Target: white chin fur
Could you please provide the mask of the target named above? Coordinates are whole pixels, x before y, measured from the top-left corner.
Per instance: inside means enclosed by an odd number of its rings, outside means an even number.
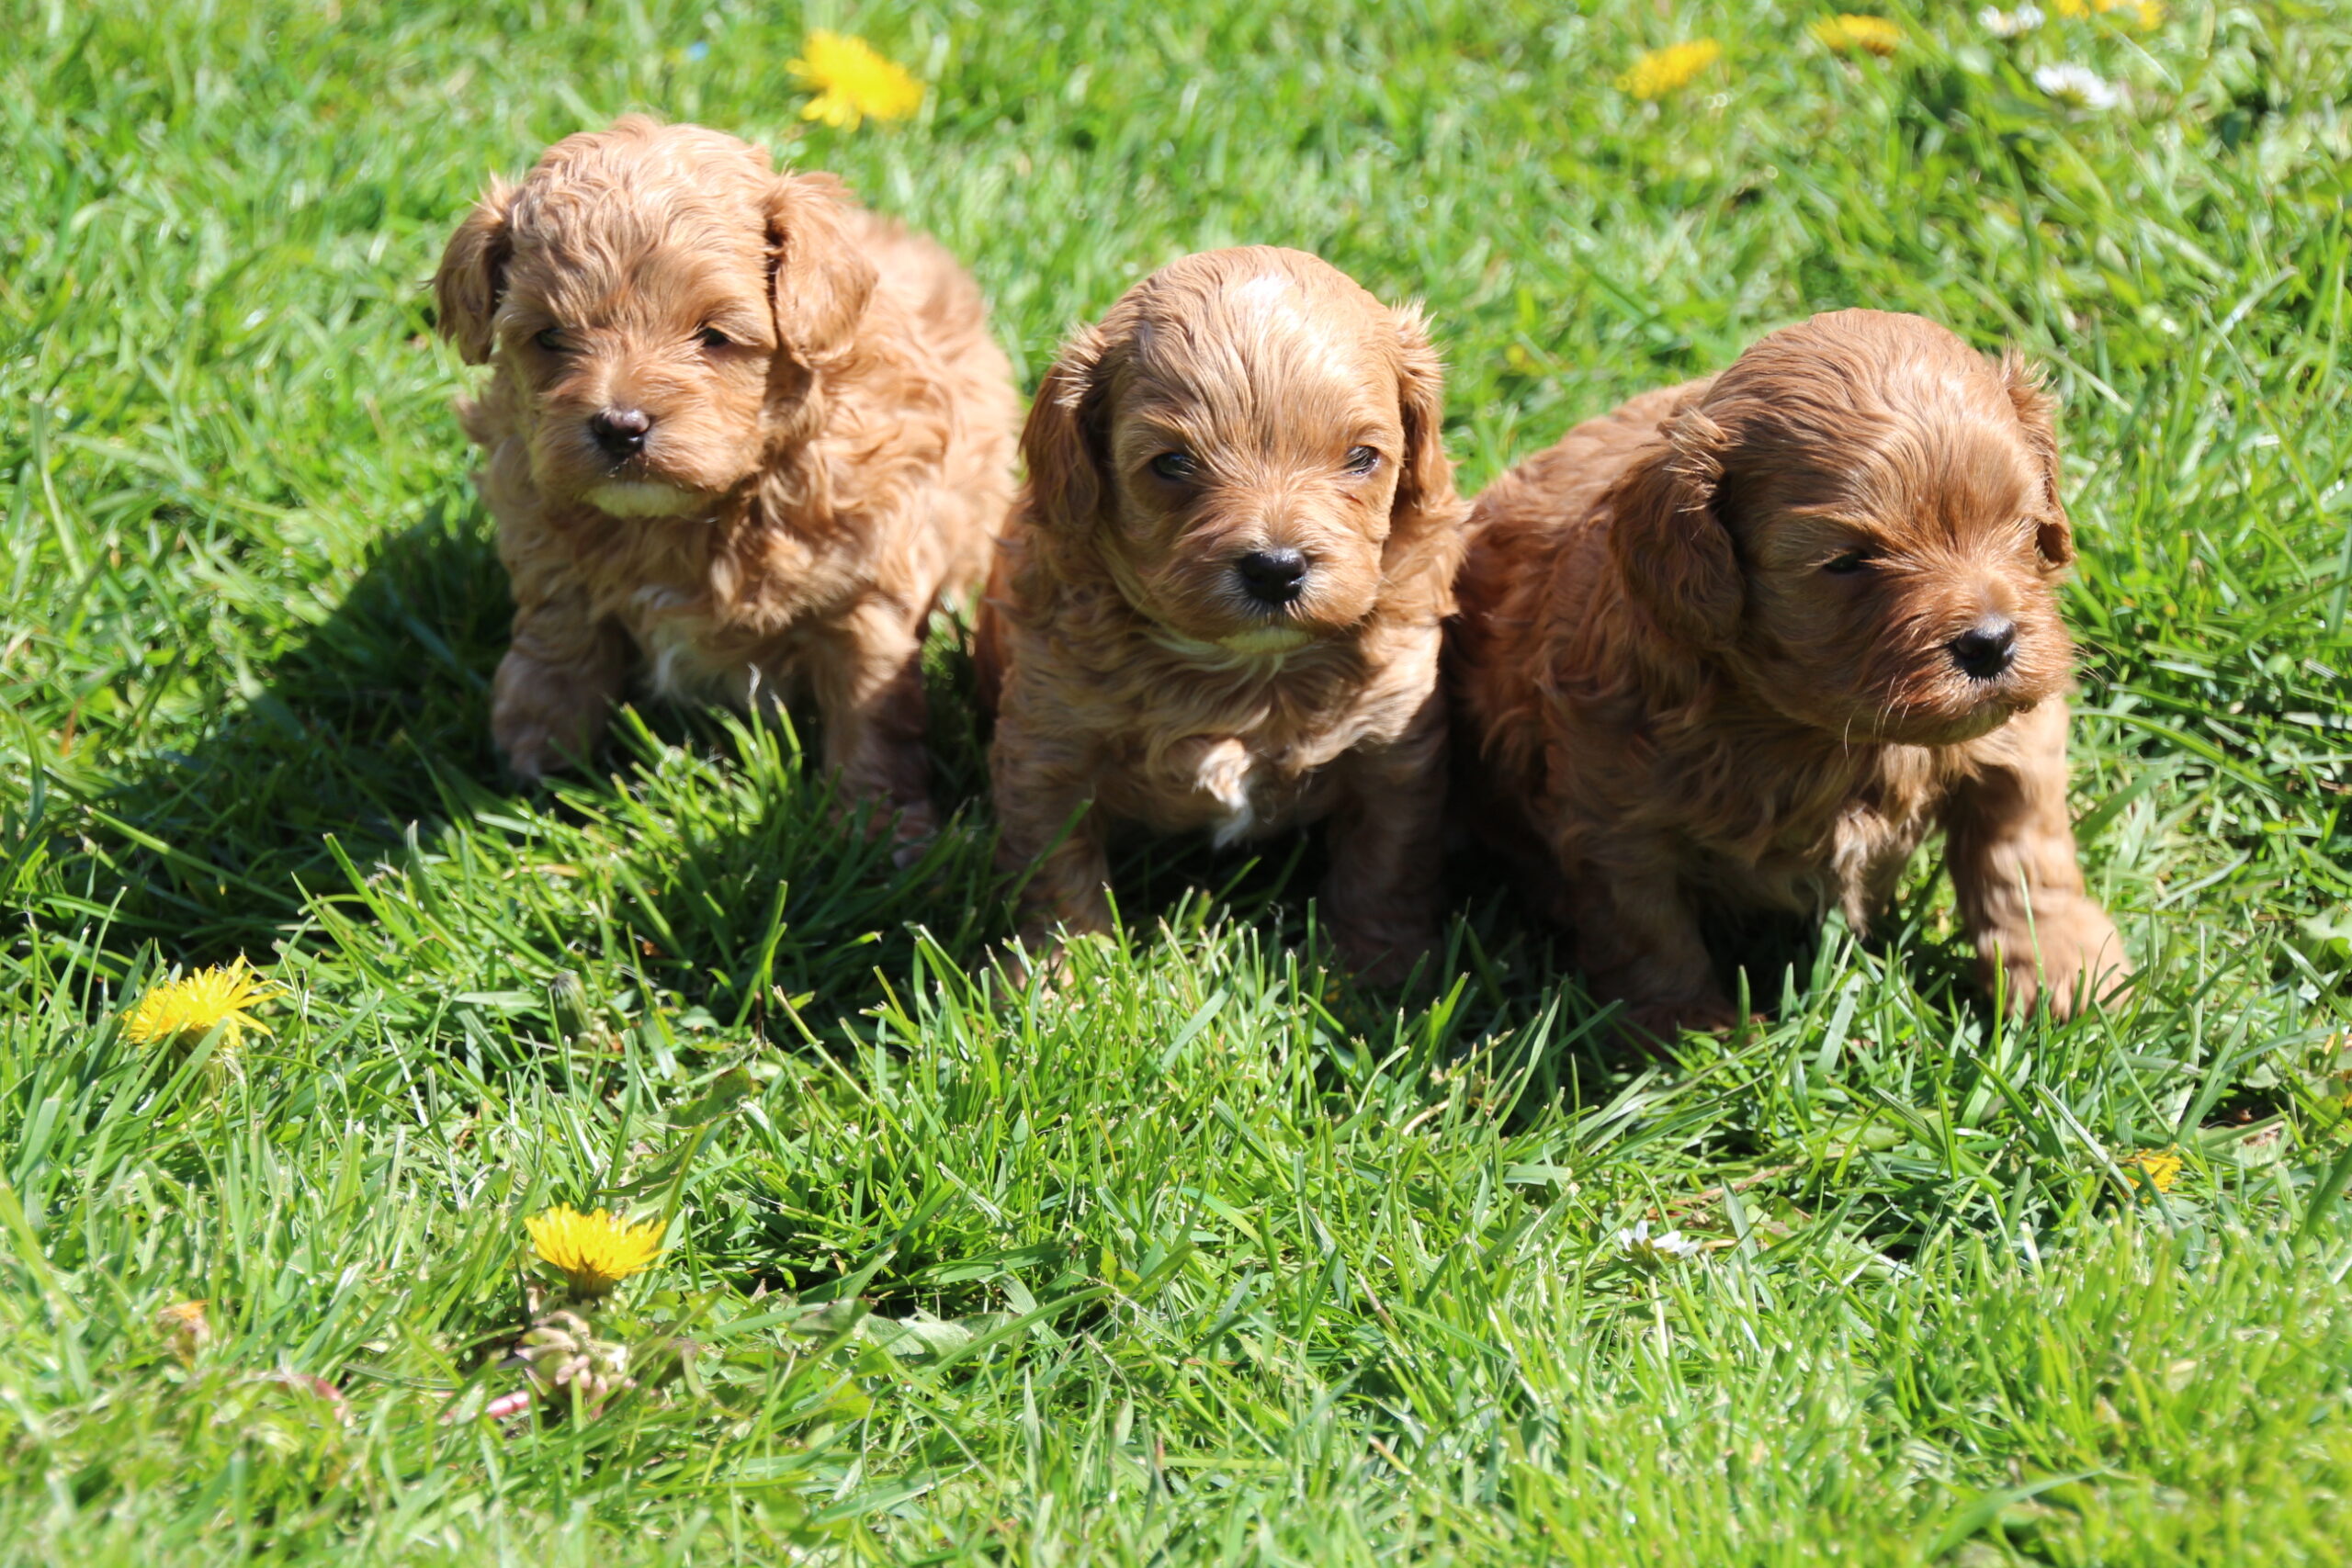
[[[702,499],[692,492],[666,484],[643,481],[615,481],[590,489],[585,499],[609,515],[625,518],[675,517],[697,509]]]

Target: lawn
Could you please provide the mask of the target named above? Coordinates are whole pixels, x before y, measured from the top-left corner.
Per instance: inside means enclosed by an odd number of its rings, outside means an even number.
[[[2005,42],[1966,6],[1895,5],[1893,56],[1835,52],[1804,5],[1313,0],[910,6],[6,3],[0,259],[0,1562],[1491,1562],[1614,1564],[2341,1562],[2352,1524],[2352,716],[2346,344],[2352,15],[2322,0],[2049,9],[2040,29]],[[1628,1060],[1540,928],[1465,865],[1435,983],[1398,997],[1325,973],[1309,843],[1240,861],[1176,845],[1122,865],[1125,944],[1085,953],[1058,994],[1012,996],[978,978],[1002,908],[960,633],[942,625],[932,670],[943,795],[958,825],[912,869],[840,834],[793,731],[655,709],[626,716],[596,772],[533,794],[503,784],[487,743],[487,690],[509,607],[450,402],[471,375],[433,334],[425,279],[471,195],[557,138],[637,107],[762,139],[938,235],[978,272],[1027,389],[1068,328],[1184,251],[1254,240],[1316,250],[1385,297],[1424,299],[1450,365],[1448,439],[1470,489],[1636,389],[1722,366],[1761,332],[1833,305],[1917,310],[2051,367],[2084,559],[2066,601],[2084,649],[2075,787],[2088,871],[2141,964],[2131,1000],[2082,1021],[1999,1023],[1974,992],[1932,851],[1882,931],[1759,936],[1747,974],[1770,1026]],[[639,1386],[509,1416],[531,1272],[523,1222],[560,1202],[667,1221],[667,1250],[594,1315]],[[788,62],[817,26],[863,34],[930,86],[913,119],[841,130],[807,122]],[[281,989],[253,1032],[141,1043],[126,1017],[154,982],[242,955]],[[1618,84],[1642,50],[1712,36],[1723,57],[1651,103]],[[2033,76],[2071,61],[2121,88],[2111,107],[2069,106]]]

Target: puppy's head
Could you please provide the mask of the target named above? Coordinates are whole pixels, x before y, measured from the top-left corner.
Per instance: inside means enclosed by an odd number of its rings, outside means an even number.
[[[1136,611],[1185,638],[1246,656],[1284,652],[1358,626],[1381,598],[1385,564],[1428,528],[1450,520],[1454,491],[1441,441],[1442,373],[1417,311],[1389,310],[1329,264],[1294,250],[1251,247],[1195,254],[1170,265],[1123,296],[1099,326],[1080,331],[1046,378],[1023,435],[1032,515],[1048,552],[1100,564]]]
[[[1753,694],[1790,717],[1853,740],[1947,745],[1973,738],[2065,688],[2073,654],[2053,590],[2075,549],[2060,499],[2051,400],[2018,360],[1988,361],[1947,331],[1917,317],[1852,310],[1821,316],[1763,339],[1683,411],[1615,490],[1611,549],[1627,591],[1667,639],[1722,661]]]
[[[758,472],[772,444],[791,436],[814,369],[840,352],[874,288],[873,267],[850,246],[840,187],[826,175],[775,175],[762,151],[710,130],[633,118],[557,143],[518,187],[495,184],[451,239],[435,282],[439,328],[471,363],[495,360],[513,383],[534,479],[545,495],[624,516],[693,515]]]

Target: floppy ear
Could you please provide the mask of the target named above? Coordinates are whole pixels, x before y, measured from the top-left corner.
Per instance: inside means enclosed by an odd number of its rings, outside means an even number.
[[[1395,311],[1400,335],[1399,393],[1404,447],[1392,509],[1392,525],[1401,529],[1427,515],[1445,509],[1455,498],[1453,470],[1442,446],[1443,394],[1442,366],[1428,337],[1425,317],[1417,307],[1407,307]]]
[[[872,263],[855,249],[847,226],[847,189],[830,174],[792,174],[778,176],[772,186],[767,216],[773,313],[779,339],[788,355],[807,367],[820,364],[841,353],[870,299],[877,277]]]
[[[2014,351],[2003,356],[1999,369],[2029,446],[2042,471],[2047,512],[2037,531],[2037,545],[2043,557],[2054,567],[2070,564],[2075,555],[2070,521],[2059,495],[2059,455],[2053,419],[2057,400],[2044,389],[2041,371]]]
[[[1726,435],[1702,409],[1684,412],[1614,487],[1606,501],[1614,513],[1609,546],[1629,594],[1668,635],[1703,648],[1726,648],[1736,634],[1744,602],[1744,581],[1731,537],[1715,509]]]
[[[1069,537],[1084,531],[1096,518],[1103,503],[1106,481],[1098,455],[1098,437],[1092,427],[1102,400],[1102,373],[1105,342],[1099,329],[1088,324],[1073,333],[1041,383],[1022,432],[1021,447],[1026,472],[1030,515],[1042,530]]]
[[[505,266],[511,251],[508,223],[514,190],[503,182],[494,180],[449,240],[434,280],[437,332],[456,345],[469,365],[487,361],[492,340],[492,319],[503,289]]]

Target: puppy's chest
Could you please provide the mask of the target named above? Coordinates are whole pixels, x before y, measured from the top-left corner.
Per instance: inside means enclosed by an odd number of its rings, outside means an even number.
[[[1313,724],[1284,723],[1279,714],[1247,726],[1204,728],[1176,738],[1136,734],[1115,749],[1111,794],[1123,812],[1164,831],[1206,829],[1221,848],[1313,820],[1328,812],[1340,788],[1331,765],[1358,746],[1381,741],[1369,715],[1361,711],[1331,716]]]
[[[629,596],[619,616],[642,655],[644,683],[656,695],[671,699],[723,701],[748,707],[755,697],[784,698],[788,693],[760,690],[763,681],[790,680],[803,652],[810,627],[806,618],[777,616],[775,624],[713,606],[707,595],[657,585],[639,588]]]
[[[1923,782],[1898,765],[1892,777],[1871,769],[1848,781],[1844,789],[1796,791],[1734,833],[1702,831],[1698,836],[1716,863],[1716,874],[1740,886],[1747,902],[1813,913],[1838,907],[1859,924],[1891,894],[1904,866],[1932,824],[1932,799]]]
[[[1147,810],[1168,829],[1206,828],[1218,848],[1227,847],[1320,815],[1328,806],[1329,782],[1317,771],[1319,760],[1293,753],[1261,754],[1239,737],[1199,737],[1176,745],[1148,774]]]

